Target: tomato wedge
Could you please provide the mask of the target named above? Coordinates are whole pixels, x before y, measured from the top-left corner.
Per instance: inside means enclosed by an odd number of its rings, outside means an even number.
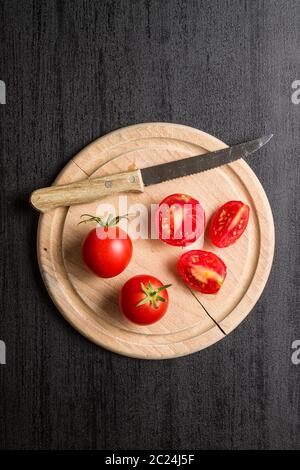
[[[178,261],[177,269],[183,280],[191,289],[207,294],[213,294],[217,293],[223,284],[226,277],[227,271],[226,265],[218,256],[213,253],[202,250],[192,250],[183,254]]]
[[[193,243],[203,234],[205,225],[205,212],[199,201],[192,197],[186,194],[177,193],[168,196],[160,202],[156,215],[156,223],[158,228],[159,238],[166,243],[175,246],[186,246]]]
[[[212,217],[209,231],[210,239],[214,245],[220,248],[227,247],[233,244],[241,237],[247,226],[249,218],[250,210],[249,206],[240,201],[228,201],[217,210]]]

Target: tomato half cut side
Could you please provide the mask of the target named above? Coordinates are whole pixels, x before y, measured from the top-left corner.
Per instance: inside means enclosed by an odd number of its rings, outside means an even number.
[[[216,254],[202,250],[192,250],[183,254],[178,261],[177,269],[184,282],[192,289],[206,294],[216,294],[223,284],[227,273],[227,269],[225,264]]]
[[[159,238],[166,243],[175,246],[186,246],[195,242],[203,234],[205,225],[205,212],[202,206],[198,200],[186,194],[176,193],[168,196],[161,201],[156,212],[156,225],[158,229]]]
[[[250,207],[242,202],[240,201],[229,201],[223,205],[213,214],[210,225],[209,232],[210,238],[213,244],[218,247],[221,248],[227,247],[233,244],[239,239],[246,229],[248,223],[250,212]]]

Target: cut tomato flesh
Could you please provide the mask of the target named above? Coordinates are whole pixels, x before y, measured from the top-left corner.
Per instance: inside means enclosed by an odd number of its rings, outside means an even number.
[[[192,266],[191,268],[191,272],[192,276],[200,282],[206,284],[209,282],[207,281],[212,281],[217,282],[220,286],[223,284],[224,280],[219,274],[214,271],[203,266],[197,265],[199,266]]]
[[[231,222],[228,228],[228,232],[232,230],[241,224],[244,224],[244,219],[242,218],[246,210],[248,210],[247,206],[243,205],[238,211]]]
[[[213,244],[221,248],[229,246],[236,242],[241,236],[246,229],[249,218],[250,209],[249,206],[240,201],[229,201],[219,208],[212,217],[209,231],[211,240]]]
[[[216,255],[214,253],[203,250],[192,250],[182,254],[178,262],[177,269],[183,280],[191,289],[207,294],[216,294],[225,281],[227,271],[226,266],[222,260]]]

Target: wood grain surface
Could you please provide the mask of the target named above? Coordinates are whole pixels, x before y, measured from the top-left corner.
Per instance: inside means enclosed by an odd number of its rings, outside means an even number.
[[[300,9],[298,0],[230,0],[205,2],[196,0],[72,1],[0,0],[1,29],[0,79],[7,85],[7,105],[0,105],[1,235],[2,239],[0,337],[7,345],[7,365],[0,365],[0,448],[12,449],[300,449],[300,367],[291,363],[291,343],[300,337],[300,289],[299,130],[300,106],[291,102],[292,82],[300,77],[299,37]],[[276,249],[273,267],[266,289],[252,313],[235,332],[213,346],[193,355],[168,361],[145,361],[126,358],[101,349],[78,334],[57,312],[43,285],[36,259],[36,235],[38,216],[28,203],[30,193],[38,187],[48,186],[71,158],[90,142],[112,130],[132,124],[151,121],[179,122],[212,133],[230,145],[273,131],[275,138],[249,163],[262,182],[271,203],[276,226]]]
[[[83,181],[76,182],[65,185],[60,185],[37,189],[31,194],[30,201],[32,206],[41,212],[46,212],[54,209],[58,207],[64,207],[76,204],[92,202],[116,193],[129,192],[143,192],[144,186],[141,174],[139,170],[133,170],[109,175],[108,177],[86,178],[86,174],[82,172],[84,179]]]
[[[147,359],[166,359],[187,355],[205,348],[218,341],[239,325],[252,309],[262,292],[272,265],[274,249],[274,225],[270,206],[262,186],[249,166],[242,160],[216,169],[147,187],[142,195],[126,194],[126,208],[120,211],[120,205],[125,203],[118,194],[106,192],[108,197],[90,203],[76,204],[68,209],[60,207],[41,215],[38,228],[37,249],[40,269],[49,294],[65,318],[82,334],[97,344],[126,356]],[[222,257],[228,271],[225,283],[218,295],[202,295],[187,288],[177,274],[176,265],[182,250],[140,236],[134,243],[134,255],[128,268],[114,279],[100,279],[86,270],[80,255],[81,242],[92,228],[88,225],[77,226],[82,214],[98,214],[103,204],[109,204],[114,214],[133,213],[140,210],[139,204],[143,204],[147,211],[147,223],[151,212],[151,204],[157,204],[168,195],[177,192],[187,192],[202,203],[206,212],[206,220],[210,219],[215,210],[228,200],[241,200],[250,206],[251,216],[246,232],[238,242],[228,249],[217,250],[205,236],[204,249],[215,252]],[[58,190],[58,194],[70,194],[69,186],[62,185],[67,180],[75,179],[70,187],[81,191],[89,175],[88,186],[98,185],[99,180],[112,179],[111,175],[122,174],[132,167],[143,168],[225,148],[225,144],[207,133],[187,126],[167,123],[144,123],[119,129],[96,140],[80,152],[60,173],[52,187],[36,191],[48,195]],[[167,313],[161,321],[147,327],[137,326],[124,319],[119,310],[119,293],[123,284],[131,277],[142,273],[157,274],[164,284],[171,283],[172,287],[169,291],[170,305]],[[201,240],[186,249],[202,248]],[[127,178],[121,189],[128,189]],[[44,208],[51,203],[51,199],[44,201]]]

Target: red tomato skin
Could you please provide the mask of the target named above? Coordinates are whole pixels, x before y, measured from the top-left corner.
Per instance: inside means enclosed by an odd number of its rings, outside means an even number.
[[[158,308],[156,309],[149,303],[137,307],[138,302],[145,298],[145,294],[141,289],[141,283],[148,285],[149,280],[155,290],[163,285],[158,279],[150,275],[142,274],[141,275],[137,275],[128,280],[123,286],[120,293],[119,304],[120,309],[127,319],[139,325],[147,325],[155,323],[163,317],[168,308],[169,298],[167,289],[161,291],[160,294],[166,301],[164,302],[158,301]]]
[[[214,253],[202,250],[192,250],[182,254],[177,265],[177,269],[184,282],[193,290],[195,290],[205,294],[216,294],[222,286],[227,274],[227,269],[225,263]],[[202,282],[199,281],[192,272],[193,268],[197,270],[197,266],[205,271],[207,269],[213,274]],[[198,260],[194,263],[193,259]]]
[[[211,241],[214,245],[220,248],[224,248],[233,245],[242,235],[247,228],[250,212],[250,207],[242,202],[240,201],[229,201],[217,209],[217,210],[213,215],[210,223],[209,234]],[[219,219],[223,216],[223,220]]]
[[[160,203],[156,215],[156,224],[160,240],[173,246],[178,246],[185,247],[195,242],[202,234],[204,230],[206,221],[205,211],[199,201],[188,195],[179,193],[175,193],[165,197]],[[170,229],[171,233],[169,234],[163,231],[163,215],[160,210],[163,205],[170,207],[178,208],[178,210],[184,210],[184,204],[188,204],[184,217],[185,219],[189,218],[191,225],[190,232],[184,228],[184,221],[180,225],[181,232],[175,230],[176,227],[173,221],[175,221],[170,216],[170,222],[167,226],[166,230]],[[176,234],[180,233],[182,232],[182,236],[176,238]]]
[[[93,273],[102,278],[109,278],[114,277],[121,273],[128,265],[132,257],[133,248],[131,239],[127,233],[117,226],[109,228],[98,227],[91,230],[83,242],[81,250],[83,259],[86,265]],[[104,233],[108,236],[104,238],[100,238]]]

